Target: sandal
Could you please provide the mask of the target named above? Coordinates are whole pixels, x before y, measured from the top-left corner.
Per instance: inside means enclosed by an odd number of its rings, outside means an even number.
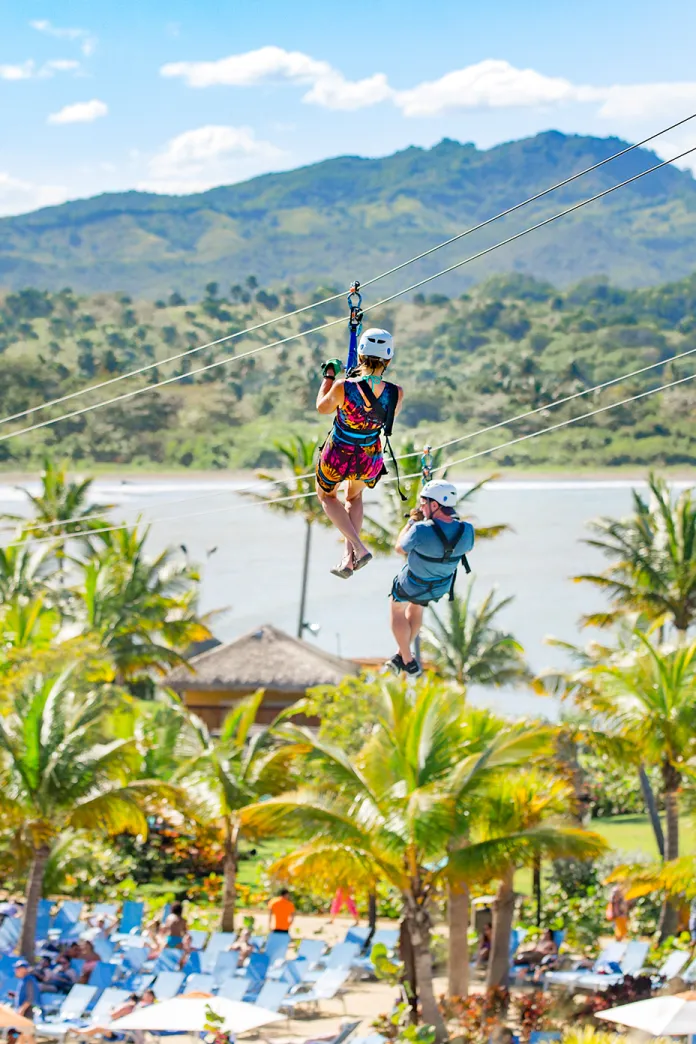
[[[357,571],[361,569],[365,566],[371,561],[373,557],[372,553],[368,552],[359,559],[353,553],[353,571]]]
[[[338,565],[330,570],[332,574],[342,579],[349,579],[353,574],[354,568],[349,559],[347,564],[342,564],[346,561],[345,557]]]

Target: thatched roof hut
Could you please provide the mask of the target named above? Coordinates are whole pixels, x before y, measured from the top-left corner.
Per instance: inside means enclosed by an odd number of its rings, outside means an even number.
[[[259,689],[264,689],[264,697],[259,712],[259,722],[270,722],[277,713],[305,695],[307,690],[319,685],[337,685],[348,675],[358,675],[359,669],[356,663],[331,655],[268,624],[243,635],[229,643],[221,644],[190,658],[190,670],[183,667],[174,669],[164,683],[184,696],[185,703],[214,729],[220,727],[228,710],[239,699]]]

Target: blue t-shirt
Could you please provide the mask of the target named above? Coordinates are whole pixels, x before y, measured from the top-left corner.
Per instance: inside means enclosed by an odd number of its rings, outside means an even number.
[[[27,1004],[40,1009],[41,1005],[40,989],[38,980],[32,972],[20,980],[19,988],[16,1000],[16,1008],[20,1009]]]
[[[401,547],[407,554],[407,563],[403,568],[397,579],[403,591],[408,595],[419,595],[424,593],[424,585],[419,585],[409,578],[409,573],[425,581],[442,581],[430,585],[427,590],[428,597],[435,601],[448,591],[451,579],[462,555],[470,551],[473,545],[473,527],[467,523],[452,552],[452,560],[445,562],[431,561],[414,553],[418,551],[430,558],[440,558],[444,552],[443,545],[436,532],[432,520],[418,522],[413,525],[402,540]],[[452,540],[463,523],[458,520],[446,521],[438,520],[438,524],[447,539]]]

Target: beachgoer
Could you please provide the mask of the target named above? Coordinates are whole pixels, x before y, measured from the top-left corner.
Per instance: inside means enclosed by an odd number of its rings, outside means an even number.
[[[351,887],[345,888],[339,887],[336,891],[330,909],[330,924],[341,911],[345,905],[349,913],[354,919],[354,923],[357,924],[359,920],[359,915]]]
[[[482,968],[488,964],[492,942],[492,926],[489,924],[485,924],[480,933],[475,958],[475,967]]]
[[[322,381],[316,402],[317,411],[321,414],[335,414],[333,428],[322,449],[316,470],[317,492],[324,511],[345,538],[343,559],[331,572],[345,580],[369,562],[372,556],[360,537],[363,520],[363,492],[365,487],[374,488],[385,470],[380,433],[390,434],[392,422],[402,406],[403,392],[400,387],[384,380],[383,376],[393,356],[393,338],[386,330],[370,329],[362,334],[358,347],[359,367],[345,378],[339,378],[337,359],[324,364]],[[337,497],[338,488],[344,481],[348,482],[345,506]]]
[[[626,939],[628,932],[628,920],[629,906],[622,886],[618,883],[612,891],[609,902],[607,906],[607,918],[613,923],[615,938],[618,942]]]
[[[474,531],[470,523],[459,520],[456,514],[457,490],[453,484],[444,480],[434,480],[424,486],[420,495],[420,510],[423,516],[422,522],[412,516],[397,538],[396,551],[407,558],[407,562],[393,582],[391,593],[391,628],[399,650],[385,666],[395,674],[402,672],[417,677],[422,669],[413,652],[413,645],[421,627],[424,607],[452,592],[457,568],[473,545]]]
[[[558,953],[558,948],[552,930],[546,930],[541,938],[532,943],[527,948],[521,948],[514,958],[515,965],[536,966],[546,957],[553,956]]]
[[[176,902],[171,905],[171,910],[161,927],[161,934],[164,938],[164,944],[166,948],[183,948],[185,940],[188,935],[188,926],[186,921],[183,916],[183,904],[180,902]]]
[[[230,945],[229,950],[238,952],[239,956],[239,963],[242,964],[248,959],[253,951],[252,936],[252,930],[248,926],[242,929],[236,940]]]
[[[282,889],[277,897],[271,900],[269,904],[269,931],[288,933],[294,920],[295,912],[295,907],[289,897],[289,893],[287,889]]]
[[[14,963],[14,973],[20,984],[14,1000],[14,1007],[18,1014],[32,1020],[35,1014],[41,1014],[40,983],[28,961],[21,959]]]

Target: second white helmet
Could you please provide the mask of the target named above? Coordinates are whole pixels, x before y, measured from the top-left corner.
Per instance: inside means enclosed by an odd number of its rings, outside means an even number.
[[[453,484],[445,480],[433,480],[425,485],[421,491],[420,496],[424,498],[433,500],[443,506],[452,508],[456,506],[458,498],[457,489]]]
[[[394,353],[393,338],[389,332],[383,329],[377,328],[370,328],[362,333],[358,346],[358,355],[377,358],[387,361],[392,360]]]

